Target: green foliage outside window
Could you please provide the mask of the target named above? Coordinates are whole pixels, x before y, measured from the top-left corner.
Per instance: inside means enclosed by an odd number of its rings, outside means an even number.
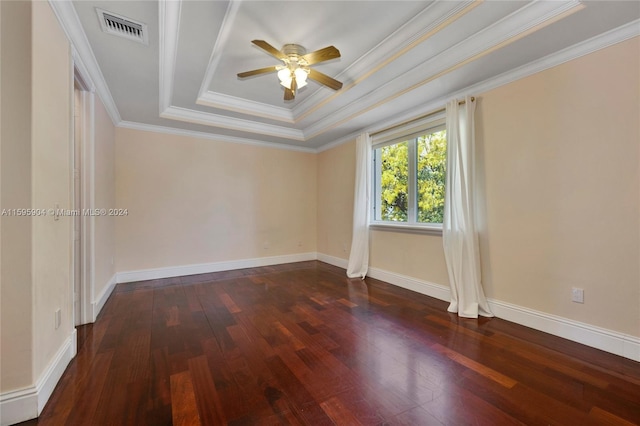
[[[416,145],[417,209],[417,223],[442,223],[444,212],[444,197],[446,169],[446,130],[436,132],[418,137],[415,141]],[[409,201],[408,187],[409,169],[409,143],[415,143],[411,140],[379,148],[378,152],[381,163],[380,190],[381,207],[380,220],[389,221],[407,222]]]
[[[388,221],[407,221],[408,205],[408,142],[403,142],[393,145],[386,146],[380,149],[381,167],[381,220]]]
[[[418,199],[417,221],[423,223],[442,223],[444,215],[444,208],[446,165],[446,131],[444,130],[418,138],[416,155],[418,164],[417,165]]]

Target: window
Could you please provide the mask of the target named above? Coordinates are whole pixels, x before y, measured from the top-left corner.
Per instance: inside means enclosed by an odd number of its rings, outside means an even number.
[[[386,134],[374,136],[373,147],[373,179],[374,199],[372,216],[374,225],[386,225],[402,227],[441,229],[444,213],[445,182],[446,170],[446,131],[443,117],[436,120],[432,118],[428,123],[414,123],[397,128]]]

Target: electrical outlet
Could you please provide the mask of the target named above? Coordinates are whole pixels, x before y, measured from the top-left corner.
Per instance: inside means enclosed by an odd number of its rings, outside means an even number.
[[[54,322],[55,329],[57,329],[60,327],[61,323],[61,309],[58,309],[55,311]]]
[[[584,303],[584,290],[580,288],[572,288],[572,302],[580,303]]]

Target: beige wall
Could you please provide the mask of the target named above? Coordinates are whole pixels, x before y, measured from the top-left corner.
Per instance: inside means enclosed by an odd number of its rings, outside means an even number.
[[[2,157],[2,208],[56,208],[71,208],[70,136],[71,132],[71,81],[70,52],[68,42],[47,2],[1,2],[2,14]],[[2,217],[2,370],[0,390],[4,392],[32,385],[36,382],[73,331],[71,297],[71,219],[67,217],[56,221],[52,215],[32,217]],[[54,312],[61,309],[61,325],[57,330],[54,326]]]
[[[203,139],[118,128],[116,132],[116,199],[118,208],[127,208],[130,214],[116,221],[116,267],[118,272],[312,252],[316,251],[316,160],[314,154],[214,141]]]
[[[480,238],[485,292],[490,298],[640,337],[640,257],[639,94],[638,38],[597,52],[480,95],[477,109],[476,128],[480,174],[481,214]],[[346,259],[349,255],[339,248],[344,234],[350,235],[353,184],[354,144],[349,143],[318,154],[318,208],[319,252]],[[371,231],[370,266],[446,286],[448,282],[441,237],[384,231]],[[585,304],[577,304],[570,301],[572,286],[585,289]]]
[[[95,101],[95,129],[94,150],[95,166],[94,195],[95,207],[108,209],[116,207],[115,190],[115,128],[101,101],[96,96]],[[97,216],[95,220],[95,239],[94,243],[95,251],[95,279],[94,298],[99,297],[115,274],[115,228],[118,218],[113,216]]]
[[[354,188],[355,174],[355,140],[317,154],[318,182],[317,188],[318,210],[317,216],[318,244],[317,251],[323,254],[344,259],[348,258],[351,244]]]
[[[71,60],[69,44],[48,2],[33,2],[32,61],[32,195],[33,205],[39,207],[53,207],[57,204],[62,208],[71,209],[71,133],[72,111]],[[33,281],[34,377],[38,378],[73,331],[71,281],[72,217],[62,217],[56,221],[52,216],[41,216],[33,219]],[[54,312],[61,308],[61,326],[56,330],[54,326]]]
[[[481,95],[478,107],[477,128],[479,150],[483,158],[487,220],[481,237],[484,284],[488,295],[493,298],[640,337],[640,277],[638,268],[640,220],[639,199],[639,141],[640,93],[639,42],[635,38]],[[570,302],[571,286],[585,289],[585,304]]]
[[[31,4],[27,2],[0,2],[1,17],[0,30],[0,61],[1,74],[0,91],[1,113],[0,150],[1,154],[0,199],[1,208],[32,208],[31,190],[31,54]],[[0,392],[27,386],[33,382],[31,359],[33,351],[32,342],[32,323],[30,319],[32,314],[31,239],[31,220],[24,217],[1,216],[1,237],[0,296],[1,300],[0,313]]]
[[[393,232],[384,230],[371,230],[370,257],[370,266],[403,275],[415,278],[448,288],[448,278],[441,236]]]

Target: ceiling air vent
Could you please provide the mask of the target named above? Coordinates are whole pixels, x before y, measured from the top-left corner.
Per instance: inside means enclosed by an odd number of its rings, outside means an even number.
[[[139,42],[148,46],[148,30],[146,24],[132,20],[123,16],[112,13],[98,8],[96,9],[103,32]]]

